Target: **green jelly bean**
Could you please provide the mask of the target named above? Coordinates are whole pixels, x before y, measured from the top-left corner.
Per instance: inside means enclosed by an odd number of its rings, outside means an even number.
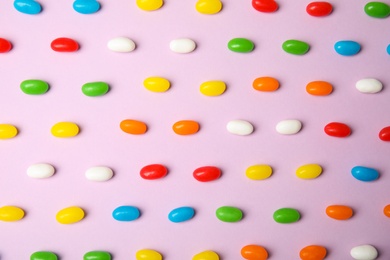
[[[103,82],[91,82],[84,84],[82,87],[82,92],[87,96],[93,97],[97,96],[101,96],[107,93],[109,89],[109,87],[107,83]]]
[[[103,251],[90,251],[85,254],[83,258],[85,260],[111,260],[111,256],[110,253]]]
[[[283,43],[282,47],[285,52],[296,55],[302,55],[308,52],[310,48],[309,44],[305,42],[297,40],[295,40],[291,39],[293,40],[288,40]]]
[[[300,214],[296,209],[290,208],[280,208],[274,212],[273,217],[276,222],[285,224],[297,222],[300,218]]]
[[[376,18],[385,18],[389,16],[390,14],[390,7],[388,4],[381,2],[370,2],[365,5],[364,10],[367,15]]]
[[[224,222],[237,222],[241,220],[243,216],[243,214],[241,210],[235,207],[228,206],[224,206],[222,207],[221,207],[216,210],[216,215],[218,219]]]
[[[48,91],[49,87],[48,83],[44,81],[40,80],[30,79],[32,80],[26,80],[22,82],[21,81],[20,87],[22,91],[26,94],[33,95],[38,95],[46,93]]]
[[[234,38],[228,42],[228,48],[232,51],[234,52],[245,53],[251,52],[254,48],[254,44],[251,40],[244,38]]]
[[[30,260],[56,260],[58,259],[56,255],[57,254],[51,253],[53,252],[43,251],[39,251],[34,253],[33,253],[30,258]]]

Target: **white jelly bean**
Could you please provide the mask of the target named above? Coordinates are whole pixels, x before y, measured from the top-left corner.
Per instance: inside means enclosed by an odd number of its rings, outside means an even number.
[[[282,120],[284,121],[280,121],[276,126],[276,131],[281,134],[286,135],[290,135],[298,133],[301,129],[302,127],[302,123],[298,120]]]
[[[180,53],[189,53],[195,50],[196,46],[196,44],[193,40],[186,38],[182,38],[180,39],[176,39],[171,41],[170,44],[170,48],[173,52]]]
[[[48,178],[52,176],[55,172],[55,168],[52,165],[44,163],[38,163],[40,164],[35,164],[28,167],[27,171],[27,175],[32,178],[40,178],[38,179],[44,178]]]
[[[92,167],[87,170],[85,174],[86,178],[91,181],[97,181],[99,182],[106,181],[112,178],[113,176],[113,172],[110,168],[102,166],[98,166],[96,167]]]
[[[231,120],[233,121],[229,121],[226,127],[227,127],[228,132],[238,135],[248,135],[252,133],[254,129],[253,125],[250,122],[242,120]]]
[[[381,91],[383,87],[382,83],[379,80],[371,78],[365,78],[367,79],[362,79],[358,81],[357,80],[356,87],[360,92],[365,93],[376,93]]]
[[[377,258],[378,254],[378,252],[376,248],[370,245],[359,245],[361,246],[357,246],[351,249],[350,253],[353,258],[357,260],[373,260]]]
[[[110,40],[107,45],[108,49],[115,52],[130,52],[134,50],[136,46],[135,47],[135,43],[130,39],[125,37],[118,37]]]

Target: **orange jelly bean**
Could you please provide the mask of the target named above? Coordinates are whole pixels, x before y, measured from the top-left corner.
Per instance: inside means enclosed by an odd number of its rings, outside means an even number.
[[[199,130],[199,125],[196,121],[188,120],[183,120],[176,122],[172,127],[174,132],[179,135],[189,135],[197,133]]]
[[[269,92],[276,91],[279,87],[279,83],[277,79],[270,77],[258,77],[260,78],[256,78],[253,82],[253,87],[255,90]]]
[[[383,211],[385,215],[386,216],[390,218],[390,204],[386,205],[383,210]]]
[[[307,93],[317,96],[325,96],[331,94],[332,90],[333,92],[333,87],[330,83],[323,81],[314,81],[307,84],[306,89]]]
[[[330,217],[337,220],[346,220],[352,217],[353,215],[353,209],[347,206],[341,205],[331,205],[326,208],[326,214]]]
[[[311,245],[303,248],[300,252],[300,256],[301,260],[322,260],[326,257],[327,253],[327,251],[325,247],[317,245]]]
[[[248,260],[264,260],[268,259],[268,254],[267,250],[263,247],[258,245],[246,245],[241,249],[241,253],[242,257]]]
[[[147,130],[147,125],[143,122],[135,120],[126,119],[121,122],[120,125],[121,130],[125,132],[126,133],[136,135],[144,134]]]

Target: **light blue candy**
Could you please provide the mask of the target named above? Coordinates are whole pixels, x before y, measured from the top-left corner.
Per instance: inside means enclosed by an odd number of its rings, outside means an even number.
[[[192,219],[195,213],[194,209],[191,207],[181,207],[174,209],[170,212],[168,216],[169,220],[175,223],[183,222],[188,220]]]
[[[354,41],[338,41],[334,46],[336,52],[341,55],[346,56],[352,56],[358,53],[361,49],[361,48],[360,44]]]
[[[379,178],[379,172],[376,170],[375,169],[361,166],[357,166],[353,168],[352,168],[351,172],[354,178],[361,181],[368,182],[373,181]]]
[[[387,52],[390,56],[390,43],[387,47]]]
[[[34,15],[39,13],[42,11],[42,7],[41,6],[38,2],[31,0],[15,0],[14,2],[14,6],[16,10],[22,13]]]
[[[94,0],[77,0],[73,3],[73,7],[76,12],[83,14],[89,14],[96,13],[100,8],[100,4],[98,1]]]
[[[132,221],[138,219],[140,216],[140,212],[138,208],[133,206],[119,206],[113,211],[112,215],[115,220],[120,221]]]

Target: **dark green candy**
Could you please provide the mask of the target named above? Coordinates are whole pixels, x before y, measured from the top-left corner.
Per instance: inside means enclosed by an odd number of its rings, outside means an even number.
[[[251,40],[244,38],[234,38],[228,42],[228,48],[232,51],[234,52],[245,53],[251,52],[254,48],[254,44]]]
[[[56,260],[58,259],[56,255],[57,254],[51,253],[53,252],[43,251],[39,251],[34,253],[33,253],[30,258],[30,260]]]
[[[306,42],[301,41],[291,39],[293,40],[288,40],[283,43],[282,47],[285,52],[296,55],[302,55],[308,52],[310,47]]]
[[[45,93],[48,91],[49,87],[48,83],[44,81],[40,80],[30,79],[32,80],[27,80],[23,81],[20,85],[21,90],[26,94],[33,95],[40,95]]]
[[[216,210],[216,215],[218,219],[224,222],[237,222],[241,220],[243,216],[243,214],[241,210],[235,207],[228,206],[224,206],[222,207],[221,207]]]
[[[83,259],[86,260],[111,260],[111,256],[110,253],[103,251],[90,251],[85,254]]]
[[[390,6],[385,3],[381,2],[370,2],[366,4],[364,8],[365,13],[370,16],[376,18],[385,18],[389,16],[390,14]]]
[[[82,87],[82,92],[87,96],[93,97],[105,95],[108,92],[109,88],[108,84],[104,82],[91,82],[84,84]]]
[[[296,209],[290,208],[281,208],[277,210],[276,210],[273,215],[274,220],[279,223],[285,224],[297,222],[300,218],[300,214]]]

